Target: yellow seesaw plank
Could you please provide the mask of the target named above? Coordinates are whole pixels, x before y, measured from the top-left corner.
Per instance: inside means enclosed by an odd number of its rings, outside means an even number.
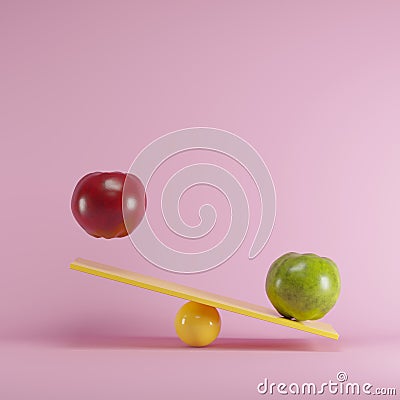
[[[136,286],[157,292],[200,303],[221,309],[266,321],[337,340],[340,336],[331,325],[317,321],[308,321],[300,322],[284,318],[280,316],[272,310],[263,306],[255,305],[246,302],[231,298],[196,289],[179,284],[140,274],[130,271],[79,258],[78,258],[70,264],[71,269],[116,281]]]

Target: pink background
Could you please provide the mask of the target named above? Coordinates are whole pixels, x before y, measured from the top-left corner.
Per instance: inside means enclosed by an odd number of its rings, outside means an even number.
[[[24,399],[28,393],[41,393],[41,399],[77,398],[77,393],[104,398],[132,398],[184,398],[195,386],[198,397],[257,398],[256,385],[266,376],[279,381],[325,380],[333,378],[341,368],[354,380],[369,380],[377,386],[398,384],[400,323],[398,311],[400,269],[397,262],[399,214],[400,3],[395,1],[287,1],[181,2],[77,1],[0,1],[0,163],[3,172],[1,210],[2,273],[0,283],[1,399]],[[214,271],[188,276],[172,274],[150,265],[136,252],[129,239],[108,241],[91,238],[73,221],[69,203],[74,186],[82,175],[93,171],[126,170],[143,147],[161,135],[190,126],[210,126],[231,131],[252,144],[266,161],[275,183],[277,195],[277,221],[267,248],[254,261],[247,260],[251,234],[234,257]],[[76,257],[84,257],[259,304],[269,304],[264,291],[264,280],[270,262],[286,251],[315,252],[335,259],[342,274],[342,292],[336,307],[324,318],[342,334],[339,343],[224,312],[220,340],[212,347],[198,351],[183,346],[174,338],[173,317],[183,301],[70,271],[67,265]],[[189,217],[197,214],[188,201],[184,211]],[[250,202],[256,202],[256,192],[249,186]],[[46,374],[46,387],[39,384]]]

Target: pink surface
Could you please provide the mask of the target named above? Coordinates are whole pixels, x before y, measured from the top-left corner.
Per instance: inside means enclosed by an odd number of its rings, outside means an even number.
[[[97,339],[92,337],[90,341],[82,340],[41,344],[9,343],[0,347],[2,362],[7,367],[2,371],[1,398],[9,400],[22,400],[39,394],[42,400],[86,398],[104,400],[112,399],[125,400],[136,398],[147,400],[162,399],[232,399],[236,400],[272,398],[336,399],[353,397],[360,399],[382,398],[397,399],[399,392],[398,373],[400,366],[400,349],[398,341],[374,342],[350,341],[345,339],[340,342],[327,342],[320,338],[310,339],[220,339],[208,348],[197,349],[185,347],[177,338],[153,339],[136,339],[120,337]],[[270,383],[298,384],[300,388],[305,383],[314,383],[319,391],[322,383],[337,382],[336,377],[339,372],[346,373],[349,378],[346,382],[362,386],[369,382],[371,394],[379,390],[395,388],[397,395],[378,396],[362,394],[352,396],[330,394],[327,389],[323,395],[282,395],[278,393],[260,395],[256,387],[267,378]]]
[[[112,392],[105,375],[114,373],[122,394],[139,377],[141,391],[166,368],[204,370],[216,389],[232,397],[244,394],[273,367],[278,379],[331,376],[339,367],[363,379],[373,376],[394,386],[393,359],[382,367],[385,355],[399,356],[398,283],[400,276],[397,260],[399,213],[399,182],[400,4],[394,1],[282,2],[90,2],[0,1],[0,117],[2,185],[1,241],[2,253],[0,336],[4,343],[0,366],[13,379],[29,379],[6,399],[24,398],[23,393],[42,390],[30,368],[37,364],[51,380],[49,393],[55,393],[77,361],[92,378],[76,380],[74,388],[65,391],[67,399],[81,386],[93,394],[100,379],[104,394]],[[251,235],[233,258],[213,271],[187,277],[156,269],[137,254],[129,239],[108,241],[91,238],[74,222],[68,204],[78,178],[91,171],[127,170],[137,153],[151,141],[165,133],[191,126],[211,126],[231,131],[251,143],[266,161],[275,183],[277,195],[277,219],[268,247],[253,262],[247,259]],[[286,251],[315,252],[333,258],[340,267],[343,286],[338,303],[325,319],[339,331],[347,351],[302,353],[288,351],[268,352],[216,352],[218,369],[207,370],[209,352],[169,348],[165,351],[138,350],[139,345],[120,353],[104,349],[71,352],[71,346],[51,347],[42,343],[108,337],[174,337],[173,318],[182,301],[70,271],[67,263],[79,256],[260,304],[269,304],[264,293],[264,280],[269,264]],[[232,337],[250,339],[315,340],[309,335],[224,312],[221,339]],[[149,399],[177,392],[178,377],[163,378]],[[189,219],[198,214],[189,194],[184,210]],[[247,184],[252,207],[257,212],[256,191]],[[366,344],[359,353],[351,347],[363,339]],[[51,367],[58,360],[63,363],[59,370]],[[385,342],[385,350],[376,350],[380,342]],[[26,366],[12,375],[25,359]],[[234,370],[234,360],[244,371]]]

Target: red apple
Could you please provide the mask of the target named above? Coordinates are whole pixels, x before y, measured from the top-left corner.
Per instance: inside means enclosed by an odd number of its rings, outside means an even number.
[[[120,172],[94,172],[86,175],[78,182],[74,190],[71,201],[71,207],[73,215],[80,226],[89,234],[95,237],[113,238],[127,236],[138,226],[144,215],[146,207],[146,196],[144,187],[139,178],[132,174],[128,174]]]

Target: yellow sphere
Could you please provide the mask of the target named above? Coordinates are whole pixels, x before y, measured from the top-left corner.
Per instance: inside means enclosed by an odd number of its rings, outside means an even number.
[[[187,302],[177,313],[175,320],[175,327],[177,334],[182,341],[190,346],[197,347],[201,347],[206,346],[214,341],[217,337],[220,331],[221,323],[219,314],[216,308],[195,302]]]

